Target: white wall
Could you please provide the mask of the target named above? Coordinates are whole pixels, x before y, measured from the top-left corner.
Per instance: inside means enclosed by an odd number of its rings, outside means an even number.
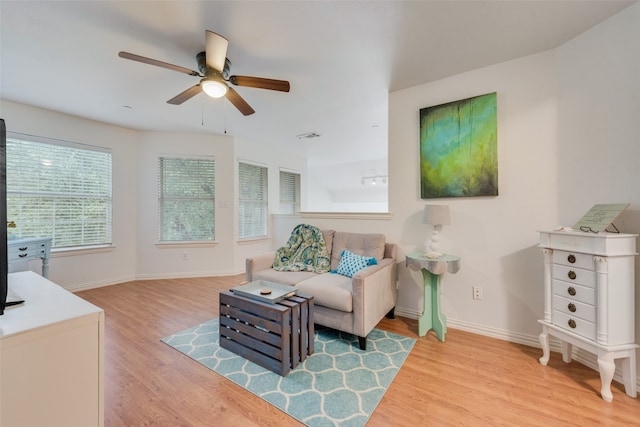
[[[388,175],[388,161],[386,157],[382,159],[363,161],[354,161],[328,166],[309,166],[306,180],[307,188],[307,196],[312,193],[313,197],[307,197],[306,203],[302,207],[302,211],[311,212],[388,212],[388,182],[384,183],[379,180],[373,187],[368,180],[367,185],[362,185],[362,178],[380,175]]]
[[[191,277],[235,274],[234,265],[234,249],[235,243],[234,228],[228,225],[234,223],[234,141],[232,137],[206,134],[186,134],[162,132],[140,132],[136,164],[138,188],[137,213],[137,278]],[[163,156],[174,157],[187,157],[196,155],[215,157],[216,179],[215,244],[198,244],[158,245],[159,216],[158,211],[158,176],[159,158]]]
[[[356,231],[382,231],[405,252],[422,249],[422,241],[431,229],[421,223],[421,210],[427,202],[448,203],[452,212],[452,224],[444,229],[440,248],[462,257],[462,269],[456,274],[446,274],[442,283],[442,309],[448,318],[449,326],[536,346],[540,329],[537,320],[543,316],[542,257],[537,246],[539,230],[561,225],[572,225],[595,203],[629,202],[631,206],[616,223],[624,232],[640,233],[640,140],[640,3],[634,5],[558,49],[485,68],[390,94],[389,139],[390,208],[392,218],[384,220],[298,218],[302,221],[323,227]],[[418,113],[421,108],[494,91],[498,96],[499,197],[419,200]],[[422,301],[420,274],[407,270],[400,262],[398,313],[414,318],[420,313]],[[636,325],[640,324],[640,259],[636,260]],[[473,301],[470,289],[475,285],[484,287],[484,301]],[[288,218],[277,218],[282,234],[295,222]],[[592,355],[579,352],[579,359],[593,367],[597,366]],[[636,342],[640,342],[640,328],[636,327]]]
[[[632,206],[617,223],[624,231],[640,233],[640,195],[636,188],[640,178],[640,120],[639,60],[640,4],[637,4],[558,49],[477,70],[390,94],[389,115],[389,188],[390,218],[330,216],[275,217],[276,246],[286,239],[287,231],[299,222],[341,230],[386,233],[388,240],[399,244],[402,258],[406,252],[423,249],[423,241],[432,229],[421,223],[422,209],[427,202],[446,203],[451,207],[452,222],[441,234],[441,249],[462,256],[462,269],[456,274],[448,274],[443,278],[442,307],[450,326],[537,346],[540,330],[537,320],[543,316],[542,257],[538,248],[538,230],[561,225],[571,225],[595,203],[630,202]],[[499,197],[420,200],[419,189],[419,109],[494,91],[498,94]],[[398,313],[417,318],[422,308],[422,278],[420,274],[406,269],[401,257],[400,266]],[[484,287],[484,301],[473,300],[471,290],[474,285]],[[636,317],[640,319],[640,304],[636,301]]]
[[[422,275],[404,268],[404,253],[423,249],[423,242],[432,229],[421,222],[423,206],[427,203],[448,203],[451,209],[452,224],[444,228],[440,244],[441,250],[462,256],[462,270],[456,274],[444,276],[442,292],[442,308],[451,325],[535,345],[539,331],[536,320],[542,316],[543,298],[541,257],[537,248],[537,229],[553,227],[557,222],[556,194],[557,108],[555,97],[554,53],[546,52],[390,94],[389,143],[393,148],[389,152],[389,217],[357,217],[351,220],[342,215],[324,219],[305,215],[299,220],[310,224],[342,230],[385,233],[388,240],[399,245],[401,255],[399,269],[398,314],[416,318],[422,310]],[[495,91],[498,95],[499,197],[420,200],[419,189],[419,109],[426,107]],[[484,287],[484,301],[472,300],[471,287],[475,285]],[[281,225],[276,228],[286,230],[295,222],[287,218],[275,218]]]
[[[307,166],[305,158],[286,152],[275,150],[267,144],[260,142],[236,139],[235,166],[235,188],[238,188],[237,177],[238,164],[240,160],[252,162],[268,167],[269,199],[269,214],[279,214],[279,174],[281,169],[301,173],[301,194],[303,198],[302,203],[305,203],[308,192],[307,186]],[[246,258],[272,250],[272,242],[271,238],[242,241],[237,241],[235,257],[235,272],[244,272]],[[237,219],[232,230],[237,234]],[[273,234],[273,227],[269,226],[270,238]],[[235,201],[237,205],[237,193]]]
[[[640,2],[630,7],[579,37],[557,49],[559,147],[558,152],[558,183],[557,200],[560,222],[570,225],[595,203],[630,203],[631,207],[614,223],[621,231],[640,234],[640,140]],[[636,256],[635,321],[636,343],[640,343],[640,258]],[[640,358],[636,372],[640,373]]]
[[[395,145],[389,154],[389,166],[391,175],[390,204],[394,217],[394,234],[405,252],[422,249],[424,238],[432,229],[421,223],[422,209],[426,203],[444,203],[450,205],[452,224],[443,228],[440,249],[461,256],[462,269],[457,274],[444,276],[442,292],[442,308],[450,320],[466,327],[480,327],[500,335],[521,334],[534,336],[539,333],[536,321],[542,314],[543,298],[541,257],[535,246],[537,242],[536,230],[556,225],[556,186],[557,108],[555,98],[554,55],[551,51],[452,77],[428,84],[393,93],[390,97],[390,140]],[[498,133],[499,197],[454,198],[421,200],[419,185],[419,109],[483,94],[497,91]],[[416,315],[421,312],[421,273],[400,269],[401,279],[398,304],[402,311]],[[471,286],[481,286],[484,290],[484,301],[472,300]]]
[[[131,130],[79,118],[4,100],[0,100],[0,116],[5,119],[9,131],[110,148],[112,150],[113,172],[113,249],[98,252],[86,251],[64,254],[71,256],[52,255],[49,274],[51,280],[69,289],[76,289],[123,282],[134,279],[136,274],[136,202],[138,185],[136,171],[138,133]],[[30,268],[40,272],[38,263],[32,261]]]

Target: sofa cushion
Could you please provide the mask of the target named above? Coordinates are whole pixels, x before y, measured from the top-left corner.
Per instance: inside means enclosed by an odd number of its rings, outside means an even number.
[[[367,257],[360,255],[355,254],[347,250],[343,250],[341,258],[336,273],[349,277],[353,277],[354,274],[368,266],[377,264],[377,260],[373,257]]]
[[[294,286],[299,282],[321,274],[305,271],[296,272],[282,271],[277,271],[271,268],[268,269],[260,270],[253,273],[251,280],[255,281],[258,280],[263,280]]]
[[[322,235],[325,242],[325,246],[326,246],[329,257],[331,256],[333,244],[333,240],[335,232],[335,230],[322,230]]]
[[[352,301],[352,278],[337,274],[324,273],[308,279],[304,280],[296,285],[300,294],[312,295],[314,298],[314,304],[346,312],[352,312],[353,308]]]
[[[385,234],[339,232],[335,232],[333,238],[331,256],[331,270],[337,269],[341,258],[342,251],[346,249],[353,253],[369,257],[373,257],[378,261],[382,260],[384,256],[385,246]]]

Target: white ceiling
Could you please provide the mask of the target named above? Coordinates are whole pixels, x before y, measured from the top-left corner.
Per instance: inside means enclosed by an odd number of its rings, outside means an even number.
[[[628,1],[324,1],[0,1],[0,97],[6,99],[140,130],[223,133],[295,151],[309,157],[309,166],[325,166],[336,162],[370,161],[387,158],[387,93],[556,47],[633,3]],[[197,77],[118,58],[118,52],[122,50],[197,70],[195,55],[204,49],[206,28],[229,38],[228,58],[232,61],[231,74],[290,80],[290,94],[236,86],[237,90],[257,112],[244,118],[228,101],[197,96],[177,107],[165,101],[199,81]],[[309,141],[300,141],[295,136],[312,130],[322,137]]]

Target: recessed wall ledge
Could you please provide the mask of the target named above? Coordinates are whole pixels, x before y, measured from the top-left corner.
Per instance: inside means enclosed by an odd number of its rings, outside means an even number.
[[[297,216],[301,218],[314,218],[337,219],[351,219],[374,220],[392,220],[393,214],[389,212],[301,212],[295,215],[287,214],[274,214],[274,216]]]

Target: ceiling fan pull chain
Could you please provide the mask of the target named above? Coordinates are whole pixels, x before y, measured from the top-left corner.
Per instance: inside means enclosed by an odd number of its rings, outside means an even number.
[[[227,114],[227,101],[226,97],[225,97],[223,105],[223,110],[224,128],[224,133],[226,136],[227,132],[227,120],[226,122]]]

